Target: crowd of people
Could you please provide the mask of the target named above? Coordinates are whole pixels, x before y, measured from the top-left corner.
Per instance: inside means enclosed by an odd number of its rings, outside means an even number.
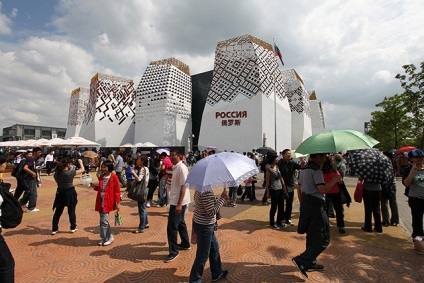
[[[307,234],[305,251],[291,260],[306,278],[307,272],[324,270],[324,266],[317,263],[317,258],[329,244],[329,217],[335,217],[339,233],[346,234],[344,218],[344,205],[350,206],[351,200],[343,181],[347,168],[346,159],[340,154],[312,154],[306,159],[293,160],[290,148],[281,152],[269,151],[263,156],[254,151],[243,154],[253,159],[264,175],[262,204],[267,205],[270,199],[269,226],[273,229],[282,229],[296,224],[291,220],[295,191],[300,201],[300,216],[297,230],[299,234]],[[186,181],[189,170],[188,166],[193,165],[202,158],[215,153],[214,151],[195,152],[184,155],[178,150],[172,150],[169,154],[165,152],[151,156],[138,151],[134,157],[118,152],[106,155],[99,151],[97,169],[97,180],[89,184],[96,192],[95,209],[99,214],[100,222],[100,239],[99,246],[108,246],[114,242],[113,232],[109,222],[109,214],[120,209],[120,203],[128,197],[121,193],[121,188],[131,189],[135,183],[144,182],[148,190],[146,199],[138,202],[139,225],[132,233],[142,233],[149,227],[148,210],[153,204],[159,207],[168,206],[167,234],[169,253],[164,262],[171,262],[179,256],[179,251],[191,249],[190,239],[186,222],[190,201],[189,188]],[[256,200],[258,176],[254,175],[244,181],[244,193],[242,187],[230,187],[228,193],[225,189],[220,197],[216,197],[211,190],[205,193],[194,192],[194,209],[192,238],[196,239],[197,247],[196,257],[190,273],[190,282],[201,282],[206,260],[210,260],[213,282],[223,278],[228,274],[227,270],[222,269],[218,241],[214,233],[220,209],[223,205],[236,207],[238,197],[241,202],[247,198],[252,202]],[[50,151],[43,160],[49,176],[52,172],[58,187],[53,205],[54,213],[52,220],[52,235],[58,234],[60,218],[66,206],[68,209],[71,233],[78,232],[76,209],[78,201],[73,178],[90,170],[82,158],[55,157],[54,151]],[[396,225],[400,222],[396,201],[396,184],[394,179],[385,185],[369,182],[361,176],[357,178],[364,183],[363,199],[365,220],[362,231],[383,233],[383,226]],[[405,193],[409,198],[409,205],[411,209],[413,231],[412,238],[423,237],[424,191],[424,153],[419,149],[409,152],[408,163],[402,167],[403,184],[408,188]],[[13,193],[22,206],[27,206],[27,212],[37,212],[37,187],[41,185],[40,171],[36,169],[42,152],[42,148],[35,147],[24,156],[20,154],[16,156],[25,165],[17,177],[17,186]],[[0,247],[2,254],[8,256],[1,260],[11,268],[13,259],[0,233]],[[1,166],[7,161],[3,154],[0,159]],[[157,200],[153,199],[157,190]],[[374,218],[374,230],[372,226],[372,218]],[[178,244],[178,234],[181,240]]]

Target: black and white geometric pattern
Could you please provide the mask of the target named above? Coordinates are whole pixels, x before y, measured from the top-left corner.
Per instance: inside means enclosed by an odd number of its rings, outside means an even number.
[[[300,77],[294,69],[286,70],[282,72],[283,81],[285,86],[286,91],[288,100],[290,105],[291,112],[304,113],[309,117],[311,117],[311,114],[309,100],[309,95]]]
[[[72,95],[71,95],[69,111],[68,120],[68,125],[70,126],[74,126],[81,125],[84,120],[84,119],[87,109],[88,101],[89,103],[90,90],[87,88],[80,87],[72,91]]]
[[[394,174],[393,168],[391,160],[377,149],[373,148],[369,148],[357,150],[349,151],[350,165],[356,174],[360,175],[368,182],[384,184],[389,184],[393,182]]]
[[[141,79],[136,91],[136,101],[137,105],[136,112],[136,122],[146,122],[145,118],[152,117],[158,115],[174,116],[179,113],[182,119],[190,119],[191,115],[192,93],[192,84],[188,66],[174,58],[170,58],[157,61],[151,62],[147,68]]]
[[[107,120],[113,123],[121,124],[126,120],[133,121],[135,116],[135,93],[133,81],[130,79],[103,74],[97,74],[91,79],[90,92],[90,98],[87,109],[87,113],[84,122],[86,125],[95,119],[98,121]]]
[[[212,106],[221,100],[231,102],[239,95],[243,95],[250,99],[260,91],[268,98],[275,90],[276,94],[280,100],[286,99],[286,94],[284,86],[282,74],[280,70],[271,45],[249,35],[245,35],[218,43],[215,54],[215,60],[214,73],[211,88],[208,94],[207,103]]]

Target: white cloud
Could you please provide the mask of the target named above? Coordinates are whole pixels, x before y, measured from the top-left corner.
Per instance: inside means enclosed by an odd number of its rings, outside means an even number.
[[[420,0],[401,1],[397,0],[376,1],[356,0],[321,0],[313,3],[305,0],[293,1],[247,1],[241,0],[227,1],[185,0],[179,1],[127,0],[124,5],[118,1],[106,0],[58,0],[54,14],[45,16],[46,22],[40,27],[35,27],[33,31],[42,29],[46,26],[55,31],[47,33],[24,32],[32,36],[22,38],[14,43],[0,39],[0,93],[11,96],[4,101],[11,111],[17,112],[29,100],[40,106],[31,108],[36,117],[28,118],[28,123],[66,125],[70,92],[74,88],[81,86],[88,87],[91,77],[98,72],[133,78],[136,87],[149,62],[173,56],[190,66],[191,75],[213,69],[216,42],[245,34],[249,34],[271,43],[273,38],[282,51],[287,69],[294,68],[302,76],[307,89],[315,89],[319,100],[323,101],[327,128],[350,128],[361,130],[379,101],[402,90],[394,75],[402,72],[402,65],[424,61],[424,32],[421,26],[424,11]],[[12,21],[23,21],[14,10],[5,15],[0,6],[0,34],[17,36],[21,34],[19,30],[12,32]],[[6,126],[17,122],[12,116],[3,114],[1,123]],[[20,6],[19,15],[24,14]],[[42,110],[48,104],[48,111]]]
[[[17,8],[13,8],[10,14],[11,19],[12,18],[15,18],[18,14],[18,9]]]
[[[7,35],[11,33],[11,29],[10,27],[12,23],[12,22],[7,15],[5,15],[2,11],[2,4],[0,1],[0,35]]]

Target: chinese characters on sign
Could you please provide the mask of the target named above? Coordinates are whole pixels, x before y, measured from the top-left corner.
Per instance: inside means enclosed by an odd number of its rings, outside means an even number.
[[[216,112],[216,119],[222,119],[221,122],[221,126],[240,126],[241,124],[241,119],[233,119],[236,118],[247,118],[247,111],[228,111],[226,112]]]

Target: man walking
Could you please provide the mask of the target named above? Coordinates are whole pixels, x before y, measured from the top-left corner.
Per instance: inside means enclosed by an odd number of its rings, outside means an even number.
[[[305,167],[300,173],[299,180],[299,184],[302,194],[302,198],[300,206],[300,213],[298,229],[299,234],[307,233],[306,240],[306,248],[304,252],[291,260],[305,278],[308,277],[307,272],[314,271],[323,271],[324,266],[316,263],[317,258],[328,246],[330,242],[330,234],[328,217],[324,210],[325,198],[324,194],[330,190],[333,186],[341,180],[341,176],[337,175],[329,182],[325,185],[323,174],[320,168],[326,159],[326,154],[310,154],[310,160]]]
[[[21,184],[23,185],[25,191],[24,195],[20,201],[19,201],[21,205],[25,205],[28,201],[28,208],[27,212],[37,212],[40,210],[36,206],[38,196],[37,191],[37,175],[35,166],[35,162],[42,153],[42,149],[38,147],[34,148],[33,147],[32,156],[27,156],[23,170],[27,173],[23,179]]]
[[[166,263],[173,261],[179,254],[179,250],[186,250],[190,249],[190,243],[186,224],[184,218],[184,216],[187,206],[190,202],[190,196],[189,189],[187,188],[185,183],[188,175],[188,168],[181,160],[181,154],[179,150],[173,150],[170,154],[170,158],[173,165],[174,165],[169,197],[170,199],[170,205],[167,228],[167,233],[169,248],[169,254],[164,261]],[[178,244],[178,233],[181,238],[181,244]]]
[[[292,161],[291,154],[291,149],[284,149],[282,153],[282,159],[279,160],[278,165],[281,174],[285,184],[289,197],[289,199],[285,200],[284,219],[286,224],[292,226],[294,225],[291,219],[294,195],[294,175],[296,170],[299,170],[304,167],[305,163],[298,164]],[[283,205],[284,208],[284,203]],[[284,202],[284,198],[283,201]]]
[[[115,171],[118,177],[119,181],[121,185],[121,187],[126,187],[126,183],[123,178],[122,171],[123,171],[124,163],[122,156],[121,158],[121,154],[119,151],[116,153],[115,164]]]

